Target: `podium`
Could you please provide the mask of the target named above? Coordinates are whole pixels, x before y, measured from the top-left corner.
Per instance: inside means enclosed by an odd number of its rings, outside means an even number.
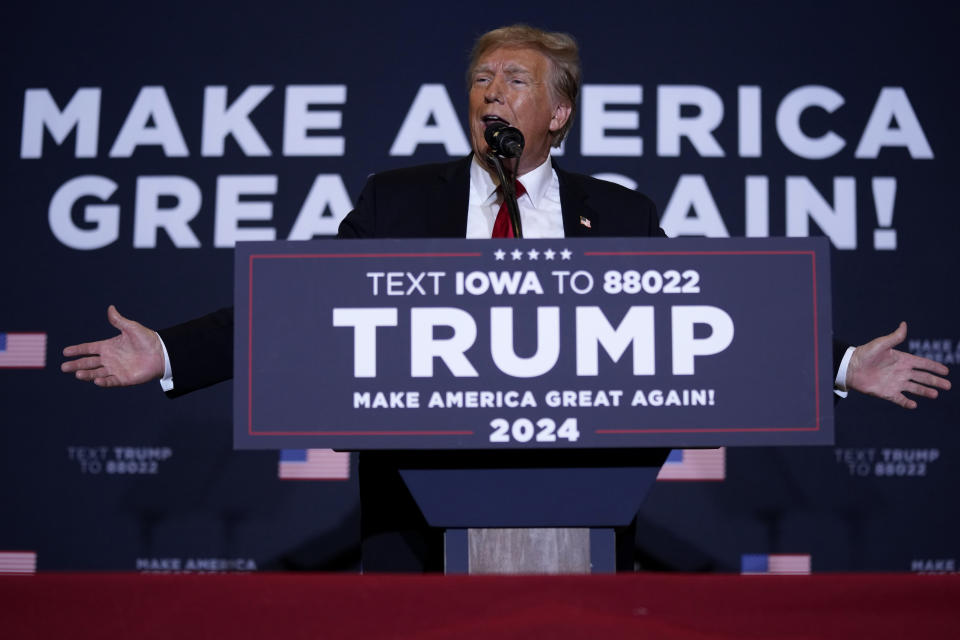
[[[631,524],[647,492],[651,488],[668,452],[663,448],[594,450],[433,452],[398,457],[401,476],[430,525],[444,529],[445,573],[608,573],[617,570],[617,530],[632,532]]]
[[[363,451],[393,451],[401,477],[430,525],[445,529],[446,572],[608,572],[616,569],[615,530],[630,525],[670,448],[767,445],[822,445],[833,441],[829,247],[825,238],[769,239],[603,239],[527,240],[372,240],[240,243],[236,248],[234,422],[236,448],[328,448]]]

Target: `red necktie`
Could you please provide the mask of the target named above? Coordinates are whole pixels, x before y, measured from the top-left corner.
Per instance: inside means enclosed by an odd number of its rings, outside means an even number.
[[[493,229],[492,238],[514,238],[514,233],[506,200],[504,197],[504,201],[500,205]],[[515,181],[517,199],[526,193],[525,189],[519,181]],[[498,187],[498,191],[502,192],[502,188]]]

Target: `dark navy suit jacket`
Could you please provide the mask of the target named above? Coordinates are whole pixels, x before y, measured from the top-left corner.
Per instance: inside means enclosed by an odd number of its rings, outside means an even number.
[[[370,177],[357,202],[356,208],[347,215],[339,227],[339,238],[462,238],[466,236],[471,157],[451,162],[425,165],[379,173]],[[565,237],[666,237],[659,225],[655,204],[645,196],[610,182],[564,171],[555,166],[559,183]],[[170,356],[175,375],[175,389],[167,394],[174,397],[232,378],[233,340],[233,309],[225,308],[203,317],[159,331]],[[589,227],[581,223],[581,216],[589,221]]]

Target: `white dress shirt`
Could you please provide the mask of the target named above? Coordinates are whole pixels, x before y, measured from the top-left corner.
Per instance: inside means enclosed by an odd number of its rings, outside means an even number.
[[[528,238],[564,238],[560,198],[559,181],[548,156],[545,162],[517,179],[527,192],[518,199],[523,237]],[[502,201],[497,191],[498,184],[487,170],[483,168],[474,155],[470,168],[470,188],[466,238],[492,238],[493,226]]]

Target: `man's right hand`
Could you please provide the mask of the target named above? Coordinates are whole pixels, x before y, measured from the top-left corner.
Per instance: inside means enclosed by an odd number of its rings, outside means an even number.
[[[152,330],[132,320],[123,317],[114,306],[110,304],[107,314],[110,324],[120,331],[120,335],[106,340],[69,346],[63,350],[64,357],[77,359],[62,362],[61,371],[74,374],[77,379],[91,382],[101,387],[113,387],[134,385],[162,378],[164,371],[164,356],[159,336]]]

